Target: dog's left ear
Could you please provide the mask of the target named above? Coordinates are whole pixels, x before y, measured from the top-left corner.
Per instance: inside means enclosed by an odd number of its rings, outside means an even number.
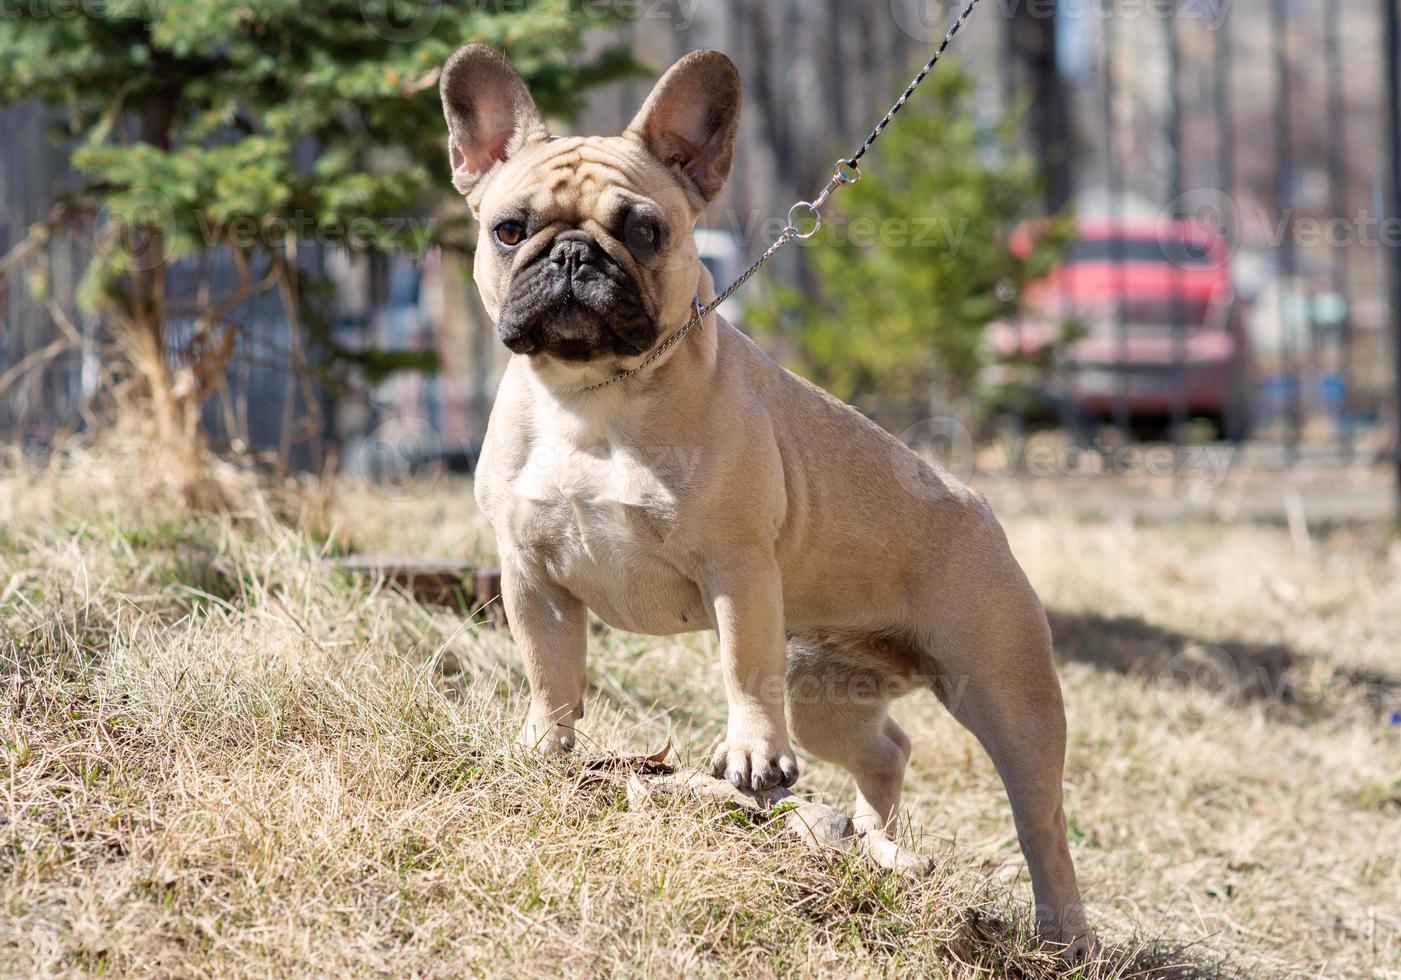
[[[484,44],[474,43],[459,48],[446,62],[438,85],[449,133],[449,149],[454,185],[462,195],[469,195],[475,186],[500,163],[509,159],[526,146],[549,138],[545,124],[523,79],[502,55]]]
[[[727,56],[716,50],[699,50],[684,56],[663,75],[626,131],[641,138],[653,155],[669,168],[678,168],[708,203],[718,195],[730,173],[741,103],[741,83],[738,71]]]

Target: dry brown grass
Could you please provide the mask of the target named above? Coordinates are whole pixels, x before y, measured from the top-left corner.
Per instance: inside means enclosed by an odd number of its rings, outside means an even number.
[[[917,884],[804,850],[779,833],[700,802],[630,808],[619,782],[512,750],[522,687],[507,637],[385,589],[345,580],[317,558],[340,547],[446,554],[490,554],[490,539],[464,484],[444,481],[425,495],[388,499],[360,486],[340,486],[329,517],[307,510],[317,536],[287,528],[257,496],[235,517],[178,519],[145,468],[79,464],[63,472],[0,482],[0,975],[302,976],[632,973],[1051,976],[1055,962],[1026,942],[1026,882],[1003,795],[987,759],[931,698],[912,698],[895,709],[917,745],[907,787],[906,836],[943,860],[933,879]],[[1222,975],[1401,976],[1401,859],[1394,841],[1401,812],[1401,728],[1385,724],[1401,662],[1401,558],[1374,534],[1335,534],[1298,558],[1285,531],[1263,527],[1064,520],[1028,513],[1008,520],[1014,547],[1054,613],[1071,722],[1067,782],[1074,851],[1096,924],[1119,952],[1105,975]],[[593,635],[587,733],[596,750],[635,752],[667,743],[698,755],[724,715],[712,638],[646,639],[598,628]],[[806,758],[802,789],[847,804],[851,787],[835,770]]]

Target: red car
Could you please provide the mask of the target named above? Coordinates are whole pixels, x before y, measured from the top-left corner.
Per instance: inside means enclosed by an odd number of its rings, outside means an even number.
[[[1245,309],[1233,288],[1227,246],[1218,233],[1190,220],[1122,221],[1078,219],[1075,240],[1064,263],[1043,279],[1026,284],[1020,321],[995,327],[989,337],[994,352],[1006,362],[1046,355],[1048,346],[1058,341],[1067,322],[1082,331],[1059,351],[1059,395],[1091,419],[1113,419],[1120,399],[1133,423],[1163,422],[1171,418],[1181,397],[1189,416],[1210,418],[1224,438],[1241,439],[1249,432],[1252,394]],[[1013,250],[1029,250],[1034,227],[1025,227],[1012,238]]]

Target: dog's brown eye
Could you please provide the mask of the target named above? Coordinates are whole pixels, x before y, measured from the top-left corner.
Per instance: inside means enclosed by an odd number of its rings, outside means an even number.
[[[514,247],[520,244],[526,237],[526,229],[521,223],[513,221],[506,221],[497,225],[494,230],[494,234],[498,242],[507,247]]]
[[[657,248],[660,240],[660,230],[655,222],[645,219],[629,220],[625,232],[625,237],[628,245],[634,252],[651,252]]]

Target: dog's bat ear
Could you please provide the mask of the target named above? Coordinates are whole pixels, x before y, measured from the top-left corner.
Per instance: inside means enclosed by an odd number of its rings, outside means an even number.
[[[717,50],[698,50],[683,57],[662,76],[626,132],[638,136],[656,158],[669,168],[676,167],[690,180],[707,203],[718,195],[730,173],[741,104],[741,83],[739,73],[729,58]]]
[[[454,185],[465,196],[498,164],[509,159],[527,145],[548,139],[547,129],[523,79],[501,54],[484,44],[474,43],[459,48],[444,65],[439,84],[440,94],[449,133],[449,149]]]

